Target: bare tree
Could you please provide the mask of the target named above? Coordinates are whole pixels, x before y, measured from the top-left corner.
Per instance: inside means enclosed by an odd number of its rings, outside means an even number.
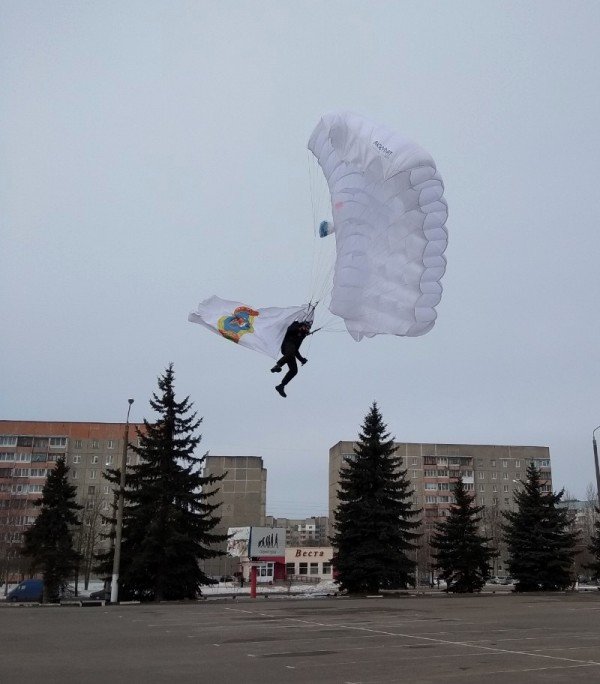
[[[78,568],[75,583],[76,593],[78,590],[79,577],[83,574],[84,590],[88,589],[90,578],[96,562],[96,554],[102,538],[102,517],[105,505],[104,499],[94,491],[83,503],[83,508],[80,514],[81,523],[76,540],[76,548],[81,557],[81,562]]]
[[[502,535],[502,524],[503,518],[499,504],[492,504],[494,505],[484,507],[482,514],[481,528],[484,535],[490,539],[490,546],[497,550],[499,554],[491,559],[492,569],[492,576],[498,576],[498,564],[504,554],[505,557]]]
[[[23,539],[23,533],[28,523],[28,507],[30,503],[25,496],[20,495],[16,490],[18,480],[14,474],[14,466],[0,468],[0,583],[4,583],[4,596],[8,593],[9,582],[17,576],[23,576],[29,563],[24,558],[21,551]]]

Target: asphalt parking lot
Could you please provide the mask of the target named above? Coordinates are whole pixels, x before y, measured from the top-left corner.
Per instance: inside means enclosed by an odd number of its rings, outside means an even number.
[[[556,595],[404,596],[396,598],[232,599],[185,604],[131,605],[100,607],[27,607],[3,606],[0,610],[0,680],[2,684],[71,683],[129,683],[193,682],[216,684],[242,681],[246,683],[387,684],[402,682],[417,684],[460,682],[479,684],[600,681],[600,593],[579,595]]]

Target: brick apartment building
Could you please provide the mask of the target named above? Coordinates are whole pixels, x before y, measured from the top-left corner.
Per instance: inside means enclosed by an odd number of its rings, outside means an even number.
[[[23,541],[23,532],[34,520],[39,511],[32,503],[40,498],[47,474],[54,468],[58,458],[64,456],[70,469],[69,476],[70,482],[77,487],[76,501],[84,507],[87,523],[102,526],[102,514],[108,514],[114,496],[113,487],[102,477],[107,467],[118,467],[121,459],[125,442],[125,423],[22,421],[0,420],[0,555],[7,559],[18,555],[16,551]],[[142,424],[129,423],[129,443],[136,439],[135,427],[142,428]],[[127,454],[128,464],[139,457],[131,452]],[[96,534],[97,550],[106,543]]]

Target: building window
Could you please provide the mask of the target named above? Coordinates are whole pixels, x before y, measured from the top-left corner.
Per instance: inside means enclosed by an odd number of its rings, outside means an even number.
[[[317,563],[310,563],[310,574],[313,575],[317,575],[319,574],[318,569],[319,564]]]
[[[103,489],[103,493],[105,494],[109,494],[110,492],[110,485],[104,485]]]
[[[412,458],[412,462],[411,462],[413,466],[419,465],[418,464],[418,459],[416,458]]]
[[[485,473],[480,471],[478,474],[478,479],[482,480],[485,479]]]
[[[504,459],[502,461],[502,466],[503,468],[507,468],[508,466],[508,460]]]
[[[438,486],[437,487],[437,483],[425,483],[424,488],[426,490],[437,490]]]
[[[93,464],[97,464],[98,462],[98,455],[93,455],[91,459],[91,463]]]
[[[515,466],[516,468],[520,468],[521,467],[521,463],[520,460],[516,460],[515,462]]]
[[[97,440],[92,440],[91,448],[96,449],[100,448],[99,447],[99,441]]]
[[[508,480],[508,473],[503,473],[503,478],[504,480]]]
[[[15,447],[17,444],[17,436],[7,435],[0,435],[0,446],[11,447]]]
[[[295,563],[293,562],[289,562],[287,563],[286,564],[286,575],[294,575],[295,573]]]
[[[95,485],[89,485],[88,488],[88,495],[94,495],[95,493]]]
[[[108,440],[106,446],[107,449],[113,449],[114,447],[114,440]]]
[[[516,479],[519,480],[520,480],[521,476],[521,474],[522,473],[518,472],[514,475],[516,475]]]
[[[418,476],[418,470],[414,469],[413,468],[412,473],[413,478],[419,477]]]
[[[427,477],[436,477],[436,472],[438,471],[429,469],[424,471],[424,476]]]
[[[479,499],[479,504],[483,506],[485,505],[485,498],[482,496],[480,496]]]
[[[65,448],[67,443],[67,438],[65,437],[50,437],[49,442],[50,449],[51,448]]]
[[[72,475],[73,479],[78,479],[78,473],[77,469],[72,469]]]
[[[508,493],[509,489],[509,486],[508,485],[504,485],[503,487],[503,491],[506,493]]]
[[[509,505],[510,503],[510,502],[509,498],[504,498],[504,501],[505,505]]]
[[[479,486],[479,491],[481,492],[485,491],[485,485],[481,484]]]
[[[89,474],[89,478],[92,479],[96,479],[96,475],[97,471],[95,470],[90,470]]]
[[[322,566],[322,574],[326,575],[327,574],[331,574],[331,563],[327,562],[324,562]]]
[[[112,454],[106,456],[105,465],[107,466],[111,466],[113,463],[113,458]]]
[[[74,448],[77,449],[81,449],[82,447],[82,440],[75,440],[74,444]]]
[[[307,575],[308,573],[308,563],[304,562],[300,562],[299,565],[299,575]]]
[[[494,472],[492,474],[492,480],[496,480],[497,478],[497,474],[498,473]]]
[[[493,492],[497,492],[498,491],[497,487],[498,486],[494,484],[493,487]]]
[[[79,464],[80,462],[80,455],[74,455],[72,458],[72,463],[75,464]]]
[[[491,461],[491,467],[496,467],[496,461],[497,460],[493,459]]]
[[[499,499],[497,497],[493,497],[493,505],[498,505],[499,503]]]

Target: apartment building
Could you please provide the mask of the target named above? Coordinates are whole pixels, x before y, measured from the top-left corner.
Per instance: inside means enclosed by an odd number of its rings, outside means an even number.
[[[286,547],[302,547],[304,546],[325,547],[329,545],[328,536],[329,533],[328,516],[314,516],[300,519],[280,518],[270,516],[266,516],[266,525],[273,527],[282,527],[286,529]]]
[[[212,532],[225,535],[230,527],[265,526],[267,473],[261,457],[253,456],[224,456],[208,455],[204,461],[203,476],[226,476],[209,489],[217,489],[216,494],[210,498],[210,504],[220,504],[214,515],[220,517],[220,522]],[[218,577],[231,575],[239,570],[239,559],[222,556],[204,561],[203,570],[210,576]],[[227,542],[223,543],[215,547],[226,552]]]
[[[17,545],[22,543],[24,530],[34,521],[39,509],[32,504],[40,498],[47,474],[53,469],[59,457],[64,457],[70,469],[69,476],[71,483],[77,487],[76,497],[78,503],[86,510],[108,514],[113,496],[113,487],[102,477],[107,467],[118,467],[121,459],[125,442],[125,423],[26,421],[0,420],[0,542]],[[142,424],[129,424],[129,443],[136,439],[135,427],[142,428]],[[139,457],[131,451],[127,456],[129,464]],[[95,515],[95,523],[102,525],[101,515]]]
[[[402,458],[402,464],[413,487],[413,501],[416,507],[422,509],[422,534],[421,547],[416,560],[424,568],[431,567],[431,552],[429,541],[436,524],[448,515],[453,502],[452,487],[457,478],[461,476],[466,487],[475,497],[476,503],[485,507],[482,516],[482,531],[493,540],[501,555],[493,563],[493,575],[506,573],[506,558],[501,539],[502,513],[514,507],[514,493],[522,484],[529,464],[534,463],[541,473],[543,491],[552,492],[551,464],[549,448],[544,446],[445,444],[395,442],[396,454]],[[338,502],[339,474],[346,460],[355,458],[352,441],[340,441],[329,449],[329,521],[333,523]]]

